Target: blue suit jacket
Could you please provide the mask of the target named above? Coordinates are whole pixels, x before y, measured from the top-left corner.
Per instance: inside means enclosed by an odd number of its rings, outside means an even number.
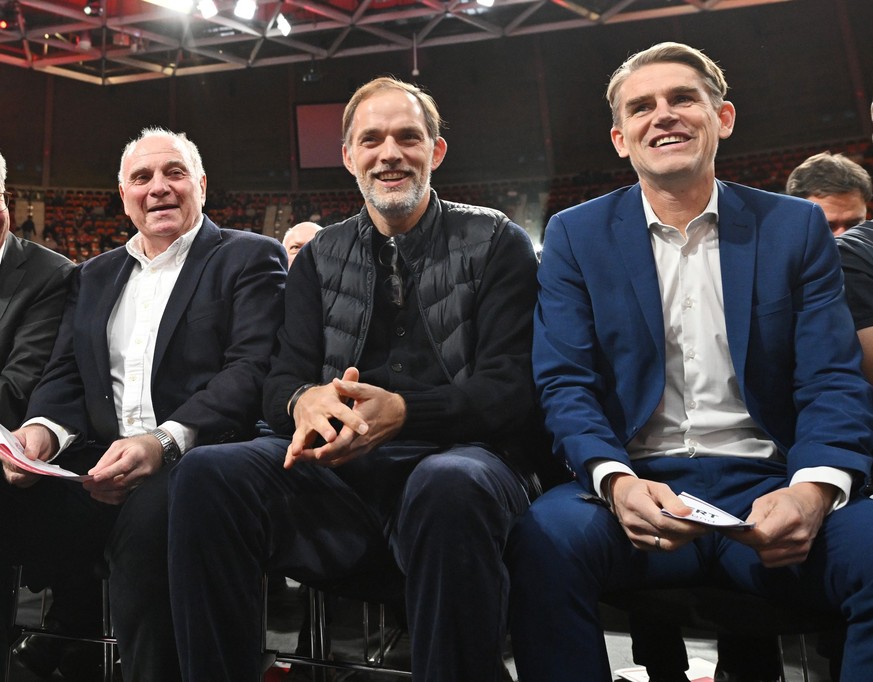
[[[262,386],[283,312],[282,306],[287,259],[280,242],[260,235],[219,228],[205,217],[174,287],[161,320],[156,341],[152,377],[152,399],[159,424],[169,419],[198,428],[198,444],[253,438],[260,411]],[[77,269],[50,364],[28,405],[28,417],[44,416],[84,436],[85,440],[105,446],[119,437],[111,380],[107,328],[108,319],[136,261],[121,247],[86,262]]]
[[[739,387],[750,415],[786,456],[789,477],[800,468],[825,465],[848,469],[859,483],[869,475],[873,442],[873,403],[871,389],[860,374],[860,351],[844,298],[838,253],[822,212],[810,202],[730,184],[718,183],[720,257],[728,344]],[[543,250],[533,352],[534,374],[549,429],[555,437],[555,453],[566,459],[583,485],[589,488],[587,464],[591,459],[609,459],[631,464],[625,447],[658,407],[665,385],[665,335],[658,279],[638,184],[558,213],[548,224]]]

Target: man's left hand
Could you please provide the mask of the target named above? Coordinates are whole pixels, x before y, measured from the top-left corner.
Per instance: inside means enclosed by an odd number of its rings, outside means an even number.
[[[776,490],[755,500],[747,521],[755,524],[755,528],[745,531],[724,531],[730,538],[755,548],[765,567],[772,568],[798,564],[806,559],[820,527],[831,508],[838,491],[835,486],[821,483],[802,482],[789,487]]]
[[[159,469],[162,465],[163,448],[157,438],[149,434],[114,441],[97,463],[88,473],[93,476],[92,480],[82,483],[94,499],[109,504],[121,504],[134,488]]]

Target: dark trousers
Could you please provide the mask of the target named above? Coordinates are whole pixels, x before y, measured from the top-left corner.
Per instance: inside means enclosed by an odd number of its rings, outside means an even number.
[[[614,515],[606,507],[581,499],[579,485],[569,482],[550,491],[536,501],[514,529],[507,554],[513,583],[511,630],[517,668],[522,682],[603,681],[612,680],[598,612],[598,599],[603,592],[634,587],[712,584],[768,596],[784,603],[805,604],[812,610],[841,613],[847,621],[847,639],[841,679],[845,682],[873,681],[873,547],[869,530],[873,521],[873,500],[858,498],[827,517],[804,563],[779,569],[763,568],[755,551],[714,531],[674,552],[644,552],[634,549]],[[666,482],[676,492],[686,491],[709,501],[742,519],[748,515],[753,500],[787,484],[785,467],[777,463],[731,457],[694,459],[657,457],[633,464],[640,477]]]
[[[0,513],[5,520],[0,526],[0,567],[23,564],[26,583],[35,589],[51,586],[60,611],[52,610],[62,623],[77,626],[82,613],[99,614],[99,578],[95,569],[105,557],[110,569],[110,605],[122,661],[123,676],[126,682],[171,682],[180,678],[169,604],[167,577],[167,469],[162,469],[135,490],[122,505],[108,505],[95,501],[78,483],[45,477],[30,488],[20,489],[0,483]],[[69,454],[62,464],[83,472],[96,462],[103,450],[82,448]],[[5,610],[2,616],[8,623],[9,605],[0,604]]]
[[[268,436],[248,443],[197,448],[186,454],[170,478],[170,581],[173,611],[184,679],[188,682],[253,682],[260,679],[261,577],[266,569],[279,569],[301,582],[319,584],[352,579],[377,585],[398,568],[405,576],[405,593],[411,637],[413,677],[419,682],[492,682],[499,679],[509,586],[502,555],[510,527],[529,504],[521,479],[496,455],[474,444],[442,449],[427,443],[391,443],[334,470],[303,463],[286,472],[282,466],[289,439]]]

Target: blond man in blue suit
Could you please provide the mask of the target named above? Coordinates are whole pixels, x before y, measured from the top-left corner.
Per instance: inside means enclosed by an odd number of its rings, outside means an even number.
[[[870,473],[873,417],[872,391],[860,373],[860,351],[843,294],[839,258],[821,209],[807,202],[716,181],[714,161],[719,142],[732,134],[736,116],[721,69],[704,53],[679,43],[662,43],[629,58],[614,74],[607,93],[613,112],[612,142],[621,157],[631,159],[640,183],[555,215],[547,228],[541,268],[533,357],[535,379],[556,452],[574,471],[577,479],[543,495],[516,527],[508,556],[513,584],[513,640],[521,681],[611,680],[597,607],[601,594],[609,590],[706,582],[844,615],[848,628],[842,682],[873,679],[873,546],[867,535],[873,519],[873,502],[859,494]],[[753,530],[717,532],[683,518],[692,512],[677,496],[685,490],[755,524]]]

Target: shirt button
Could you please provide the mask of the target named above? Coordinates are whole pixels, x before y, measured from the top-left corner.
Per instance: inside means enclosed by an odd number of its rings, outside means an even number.
[[[696,357],[696,353],[694,349],[689,349],[686,354],[686,359],[693,359]]]
[[[696,401],[692,400],[688,400],[687,405],[688,409],[694,409],[698,406],[697,405]]]
[[[128,417],[126,421],[127,424],[129,425],[133,425],[135,421],[134,418],[130,417]]]
[[[693,301],[691,297],[686,297],[683,301],[683,307],[687,309],[691,308],[693,305]]]
[[[395,328],[395,335],[399,337],[405,336],[406,332],[405,328],[399,326]]]
[[[403,367],[402,363],[397,362],[391,364],[391,370],[398,373],[403,371]]]

